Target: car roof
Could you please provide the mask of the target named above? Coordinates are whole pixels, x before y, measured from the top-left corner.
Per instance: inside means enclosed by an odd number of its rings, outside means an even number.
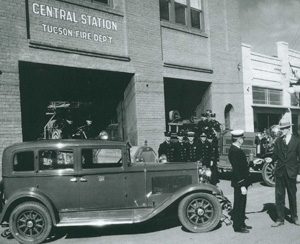
[[[125,142],[117,141],[110,141],[95,139],[53,139],[49,140],[41,140],[24,142],[16,143],[11,145],[6,148],[6,151],[14,150],[31,148],[48,147],[59,147],[57,148],[66,147],[71,147],[92,146],[98,146],[102,145],[113,146],[125,146],[126,144]]]

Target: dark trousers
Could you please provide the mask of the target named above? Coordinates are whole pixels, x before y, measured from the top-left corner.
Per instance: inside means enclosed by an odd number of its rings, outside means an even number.
[[[234,230],[239,230],[245,226],[245,212],[247,199],[247,195],[242,195],[241,191],[241,187],[234,187],[234,199],[232,219],[233,221],[233,226]]]
[[[211,177],[211,181],[210,183],[214,185],[215,185],[220,182],[219,179],[219,175],[218,171],[217,162],[213,162],[213,165],[211,166],[210,167],[212,173]]]
[[[277,217],[277,221],[284,221],[285,217],[285,188],[287,191],[289,203],[289,206],[291,213],[292,220],[296,219],[297,217],[296,192],[297,192],[296,179],[289,178],[285,169],[283,174],[279,176],[275,175],[275,197],[276,205]]]

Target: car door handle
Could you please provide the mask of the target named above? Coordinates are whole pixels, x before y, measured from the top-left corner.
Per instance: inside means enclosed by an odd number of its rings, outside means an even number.
[[[80,178],[80,182],[87,182],[87,179],[82,177]]]
[[[77,178],[75,177],[74,177],[69,180],[72,182],[77,182]]]

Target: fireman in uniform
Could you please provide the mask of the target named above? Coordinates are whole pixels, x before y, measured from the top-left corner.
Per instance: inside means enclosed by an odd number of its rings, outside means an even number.
[[[174,144],[175,143],[171,142],[171,132],[165,132],[165,141],[159,145],[158,154],[159,158],[164,155],[166,158],[167,162],[174,162],[175,160],[175,149]]]
[[[247,189],[249,185],[249,168],[246,156],[244,152],[241,147],[244,141],[244,130],[235,130],[231,132],[232,138],[232,144],[229,150],[228,158],[232,167],[232,174],[231,185],[234,189],[234,201],[232,213],[233,227],[235,232],[245,233],[249,233],[249,229],[253,227],[245,225],[245,215],[247,196]]]
[[[187,145],[185,141],[183,140],[184,138],[184,132],[182,131],[180,131],[177,136],[178,140],[175,144],[175,161],[178,162],[187,162]]]
[[[199,139],[201,133],[204,131],[207,126],[208,128],[207,124],[207,120],[206,113],[202,113],[201,116],[201,118],[197,125],[197,132],[196,137]]]
[[[210,167],[211,163],[211,160],[212,148],[210,144],[207,140],[207,136],[205,132],[202,132],[200,136],[199,146],[199,150],[200,158],[201,161],[204,166]]]
[[[212,151],[211,152],[211,159],[210,168],[212,172],[211,181],[211,183],[215,185],[220,182],[219,180],[217,162],[218,164],[219,158],[219,152],[218,145],[218,141],[215,135],[214,135],[213,132],[207,134],[207,141],[210,143]]]
[[[187,134],[188,141],[186,145],[187,145],[187,161],[190,162],[194,162],[199,161],[200,157],[199,152],[199,145],[195,140],[195,133],[192,131],[188,131]]]

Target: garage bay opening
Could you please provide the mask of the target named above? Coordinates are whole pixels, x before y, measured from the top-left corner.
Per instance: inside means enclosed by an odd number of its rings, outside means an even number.
[[[21,104],[22,123],[23,141],[29,141],[49,137],[49,131],[46,131],[47,127],[52,120],[66,116],[70,116],[75,127],[79,128],[84,125],[86,120],[92,120],[94,127],[98,133],[104,130],[108,132],[111,139],[122,140],[126,135],[124,119],[126,108],[124,108],[124,92],[131,79],[133,74],[86,69],[24,62],[20,62],[19,66],[20,72],[20,82]],[[56,114],[52,119],[53,113]]]

